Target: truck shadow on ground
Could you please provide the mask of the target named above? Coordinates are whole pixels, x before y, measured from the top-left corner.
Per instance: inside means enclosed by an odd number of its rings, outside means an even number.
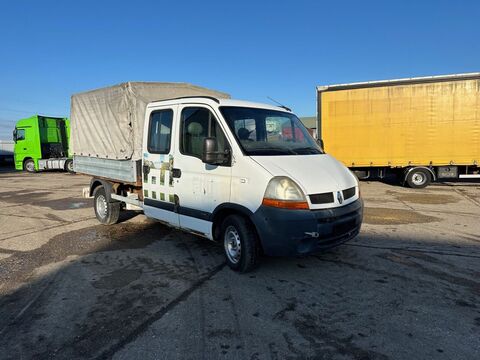
[[[92,199],[65,197],[56,199],[52,199],[52,195],[56,195],[54,191],[32,189],[34,190],[16,190],[0,192],[0,201],[13,205],[25,205],[43,207],[53,210],[63,211],[66,210],[73,210],[81,208],[88,208],[92,207]],[[56,189],[57,193],[60,189]]]
[[[436,188],[444,186],[460,186],[458,185],[467,186],[480,186],[480,179],[457,179],[449,181],[448,178],[444,180],[438,180],[430,184],[427,188],[428,189]],[[413,189],[406,187],[400,179],[394,174],[389,174],[384,178],[363,179],[359,182],[380,182],[384,184],[392,186],[392,188],[398,188],[400,189],[405,188],[413,192],[426,191],[423,189]]]
[[[262,266],[252,273],[240,275],[225,268],[221,246],[148,220],[126,219],[123,223],[108,227],[97,225],[55,236],[44,246],[28,252],[11,252],[11,256],[0,261],[0,344],[3,358],[109,358],[126,350],[136,352],[135,344],[150,327],[157,326],[161,334],[151,346],[162,346],[167,357],[173,357],[178,349],[188,349],[189,356],[214,358],[225,356],[248,358],[277,354],[299,358],[328,357],[386,359],[402,347],[404,355],[432,355],[451,357],[451,350],[472,340],[480,329],[480,272],[477,264],[480,257],[480,246],[473,246],[469,256],[440,255],[428,252],[432,239],[399,239],[395,246],[380,246],[389,239],[379,235],[363,235],[357,240],[324,254],[290,259],[264,258]],[[431,326],[450,333],[443,343],[431,335]],[[466,346],[463,351],[473,356],[476,347]],[[166,314],[177,317],[172,331],[172,320],[164,321]],[[184,336],[188,325],[194,337]],[[388,332],[378,337],[378,329]],[[395,336],[388,337],[389,327]],[[195,335],[204,339],[197,343]],[[202,321],[190,322],[200,316]]]
[[[0,174],[6,174],[13,173],[17,172],[14,167],[13,164],[0,163]]]

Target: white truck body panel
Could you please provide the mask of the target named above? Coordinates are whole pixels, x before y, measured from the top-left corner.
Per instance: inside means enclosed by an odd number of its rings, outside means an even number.
[[[359,196],[357,179],[346,167],[329,155],[265,156],[245,156],[218,109],[223,106],[235,106],[278,111],[283,110],[271,105],[226,99],[212,100],[200,97],[191,99],[169,100],[148,104],[145,121],[143,152],[144,157],[143,162],[152,165],[147,181],[143,182],[144,196],[149,199],[174,203],[176,195],[180,200],[179,205],[202,213],[211,214],[219,204],[232,203],[245,207],[253,213],[260,207],[269,181],[276,176],[286,176],[294,180],[302,189],[305,194],[312,194],[328,192],[338,193],[345,189],[356,187],[355,195],[347,200],[341,202],[335,197],[334,203],[316,205],[309,202],[310,209],[323,209],[340,207],[358,200]],[[179,146],[180,132],[180,115],[182,110],[191,107],[198,107],[210,110],[217,120],[227,139],[232,150],[232,166],[214,166],[203,163],[199,158],[182,154]],[[174,112],[171,136],[171,146],[169,154],[153,154],[148,151],[148,125],[152,112],[169,109]],[[213,238],[212,221],[206,217],[192,216],[150,206],[144,203],[144,211],[147,216],[166,221],[172,225],[192,231],[211,239]],[[181,177],[176,179],[172,178],[172,168],[181,168]]]
[[[117,180],[122,176],[120,167],[115,167],[116,177],[105,179],[106,172],[90,167],[97,173],[87,193],[95,196],[95,211],[100,222],[112,224],[118,219],[119,201],[126,203],[128,208],[142,208],[146,216],[207,238],[223,241],[229,266],[239,269],[232,262],[232,256],[250,257],[243,269],[251,267],[258,247],[247,247],[247,251],[239,251],[241,241],[250,241],[258,244],[266,255],[279,256],[306,254],[333,247],[351,239],[359,233],[363,214],[363,207],[356,178],[348,169],[322,150],[296,116],[287,109],[271,105],[203,96],[151,102],[145,108],[142,133],[142,147],[134,151],[141,154],[141,159],[130,159],[136,162],[136,181],[124,182]],[[109,203],[116,218],[111,222],[105,212],[105,194],[112,194]],[[88,161],[98,162],[106,159],[90,157]],[[123,160],[108,159],[112,164]]]
[[[0,140],[0,156],[13,156],[14,154],[14,141],[4,140]]]
[[[345,189],[357,186],[357,181],[355,177],[345,166],[328,154],[321,156],[256,156],[252,158],[270,172],[274,176],[283,176],[287,175],[291,178],[301,187],[305,194],[312,194],[323,193],[331,191],[336,193]],[[358,197],[352,197],[339,203],[338,199],[334,198],[334,204],[310,204],[310,208],[315,209],[322,209],[345,205],[356,200]],[[314,171],[315,176],[312,176],[312,171]]]

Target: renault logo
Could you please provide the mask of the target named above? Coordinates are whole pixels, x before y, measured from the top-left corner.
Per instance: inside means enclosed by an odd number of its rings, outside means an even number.
[[[343,197],[341,192],[339,190],[337,193],[337,199],[340,204],[344,203],[343,202]]]

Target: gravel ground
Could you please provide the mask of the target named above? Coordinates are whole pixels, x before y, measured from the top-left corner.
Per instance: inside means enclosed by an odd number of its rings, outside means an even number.
[[[299,258],[265,258],[261,266],[251,274],[239,275],[226,268],[220,245],[169,228],[147,219],[140,213],[124,213],[120,224],[109,227],[101,226],[94,217],[91,200],[81,198],[81,189],[89,184],[89,177],[58,172],[27,174],[3,169],[0,173],[0,347],[0,359],[36,358],[202,359],[480,359],[480,184],[436,185],[420,191],[378,182],[361,182],[361,188],[366,207],[364,225],[358,238],[330,252]]]

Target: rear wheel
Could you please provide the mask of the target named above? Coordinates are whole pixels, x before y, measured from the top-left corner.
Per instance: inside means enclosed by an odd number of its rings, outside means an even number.
[[[28,172],[32,173],[36,172],[35,168],[35,164],[33,160],[34,159],[29,159],[24,162],[24,170]]]
[[[431,173],[427,169],[421,168],[414,168],[408,172],[406,179],[407,184],[412,188],[424,188],[430,184],[432,179],[432,177]]]
[[[64,170],[69,172],[70,173],[74,173],[73,165],[73,161],[72,159],[68,159],[68,161],[67,159],[64,166]]]
[[[221,239],[223,240],[224,250],[228,266],[232,269],[244,273],[250,271],[255,268],[258,263],[259,257],[259,253],[258,238],[252,224],[246,219],[238,215],[230,215],[222,223]]]
[[[108,225],[114,224],[118,222],[120,211],[120,202],[108,202],[105,189],[103,186],[100,186],[95,189],[94,196],[94,207],[95,213],[97,220],[103,224]]]

